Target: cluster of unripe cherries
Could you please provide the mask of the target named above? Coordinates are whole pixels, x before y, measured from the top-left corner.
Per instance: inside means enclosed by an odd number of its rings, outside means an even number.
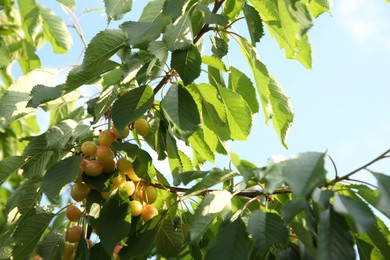
[[[123,188],[132,199],[130,202],[130,214],[133,216],[141,216],[142,221],[146,222],[158,215],[158,211],[153,204],[157,197],[157,189],[142,180],[134,171],[132,162],[128,158],[123,157],[116,160],[115,155],[109,146],[118,139],[123,139],[127,137],[129,133],[129,128],[125,128],[122,133],[114,126],[109,130],[101,131],[98,137],[99,145],[91,141],[87,141],[82,144],[81,151],[84,156],[80,165],[80,171],[71,189],[70,195],[77,203],[87,198],[91,190],[91,186],[83,182],[82,177],[83,174],[93,177],[111,173],[116,170],[118,173],[111,181],[109,191],[100,193],[102,198],[107,199],[113,191],[119,188]],[[75,246],[79,241],[82,235],[82,227],[79,225],[70,226],[66,231],[63,258],[67,258],[72,259],[75,251]],[[136,133],[144,137],[148,135],[150,131],[150,125],[144,118],[140,118],[133,123],[133,127]],[[84,213],[75,205],[69,205],[66,209],[66,215],[69,221],[77,223]],[[116,259],[121,246],[117,246],[114,253]],[[88,247],[94,246],[92,242],[88,239]]]

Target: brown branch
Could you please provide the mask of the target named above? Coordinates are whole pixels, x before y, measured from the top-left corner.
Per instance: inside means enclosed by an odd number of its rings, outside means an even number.
[[[253,198],[263,196],[279,194],[286,194],[291,193],[293,192],[289,189],[280,189],[282,190],[277,190],[270,194],[264,193],[264,191],[260,190],[254,190],[242,191],[235,194],[237,196]],[[190,189],[186,188],[178,187],[161,185],[161,184],[156,183],[154,184],[148,184],[155,187],[157,187],[156,188],[165,190],[172,193],[184,193],[188,191]],[[196,194],[196,196],[204,196],[211,192],[217,191],[221,191],[220,190],[208,189]]]
[[[154,89],[154,94],[158,93],[159,91],[163,86],[171,81],[172,77],[176,75],[176,71],[174,69],[170,69],[172,70],[169,70],[166,74]]]
[[[194,39],[193,42],[194,45],[202,38],[204,34],[211,30],[215,29],[215,28],[210,26],[209,24],[205,24],[201,29]],[[214,2],[214,6],[212,12],[213,14],[217,13],[217,12],[224,2],[226,0],[217,0]]]

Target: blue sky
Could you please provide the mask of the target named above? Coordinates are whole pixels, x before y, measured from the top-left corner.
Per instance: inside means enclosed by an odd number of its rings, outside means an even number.
[[[284,51],[280,50],[276,42],[266,35],[256,49],[271,73],[277,78],[291,98],[295,112],[295,119],[287,140],[289,151],[283,147],[273,129],[272,124],[265,126],[262,114],[256,116],[252,133],[248,141],[231,143],[231,150],[240,155],[241,159],[246,159],[260,166],[264,165],[268,157],[275,154],[281,154],[287,157],[299,152],[328,150],[329,154],[335,160],[340,175],[344,174],[366,163],[390,147],[390,89],[388,85],[390,81],[390,4],[382,0],[337,0],[334,4],[330,14],[325,14],[315,20],[313,28],[309,31],[309,35],[313,53],[313,70],[308,70],[296,61],[284,59]],[[42,58],[42,67],[61,67],[77,63],[83,47],[77,35],[71,30],[74,37],[74,43],[69,55],[56,56],[54,60],[51,48],[47,45],[40,50],[39,54]],[[106,18],[102,12],[92,12],[84,15],[80,20],[87,42],[99,31],[106,28]],[[78,1],[76,14],[80,14],[87,8],[103,7],[102,1],[101,0]],[[137,0],[134,5],[132,13],[125,17],[129,20],[137,20],[144,1]],[[65,17],[63,12],[55,1],[39,0],[37,1],[50,7],[60,16]],[[377,164],[371,169],[385,173],[390,169],[390,159]],[[230,56],[237,68],[246,67],[245,62],[241,56]],[[216,165],[220,167],[228,167],[227,159],[217,158]],[[368,172],[364,172],[358,176],[365,180],[373,181]],[[327,165],[331,175],[333,171],[330,164]]]

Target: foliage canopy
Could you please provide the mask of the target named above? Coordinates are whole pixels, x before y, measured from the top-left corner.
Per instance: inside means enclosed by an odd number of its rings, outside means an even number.
[[[82,62],[70,70],[63,84],[51,85],[62,69],[43,68],[36,50],[48,42],[56,54],[67,53],[73,40],[65,22],[51,10],[34,0],[0,0],[0,159],[0,259],[25,259],[37,254],[44,259],[110,259],[118,256],[122,259],[140,259],[155,256],[159,259],[302,259],[362,259],[390,259],[390,234],[387,226],[377,212],[390,219],[390,176],[370,171],[378,181],[378,188],[349,180],[352,175],[389,156],[390,149],[355,171],[330,179],[324,166],[329,157],[326,152],[305,152],[289,158],[271,157],[265,166],[257,166],[229,150],[229,141],[246,140],[251,131],[254,114],[263,113],[267,124],[271,121],[282,145],[287,148],[287,134],[294,118],[294,110],[288,95],[261,60],[256,47],[266,32],[273,37],[288,59],[295,59],[308,69],[312,63],[308,31],[313,25],[313,19],[330,10],[329,0],[200,0],[148,0],[139,19],[128,21],[124,17],[133,7],[133,0],[104,0],[107,22],[120,21],[119,27],[102,29],[87,45],[77,18],[70,21],[86,47]],[[232,166],[227,169],[217,168],[203,169],[206,162],[214,163],[217,153],[231,158]],[[40,131],[36,115],[38,109],[49,111],[51,116],[48,131]],[[251,77],[231,64],[229,57],[244,57],[252,73]],[[74,222],[69,221],[65,211],[69,204],[76,204],[82,211],[81,218]],[[114,124],[117,131],[111,145],[101,145],[101,131],[112,129]],[[56,0],[66,13],[75,18],[76,1],[72,0]],[[79,88],[86,85],[99,86],[96,97],[85,100]],[[155,160],[168,160],[171,174],[162,173],[155,165]],[[17,62],[23,74],[15,80],[10,70]],[[81,238],[69,233],[75,225],[82,228]],[[143,213],[136,214],[136,201],[143,203]],[[235,31],[234,26],[240,23],[246,25],[246,31]],[[146,203],[158,210],[147,216]],[[112,152],[115,159],[106,160]],[[69,243],[77,238],[78,243]]]

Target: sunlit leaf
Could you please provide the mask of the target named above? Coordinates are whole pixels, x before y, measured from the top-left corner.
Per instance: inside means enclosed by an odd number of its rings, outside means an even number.
[[[18,0],[18,5],[19,7],[22,20],[23,29],[29,41],[32,42],[36,37],[39,32],[41,24],[41,20],[40,11],[38,5],[35,0]]]
[[[263,26],[262,21],[256,9],[249,5],[245,3],[243,6],[243,10],[245,18],[246,19],[248,28],[252,43],[254,47],[258,41],[259,42],[261,37],[264,35]]]
[[[31,72],[21,77],[10,86],[7,90],[0,98],[0,130],[6,126],[11,122],[18,119],[31,114],[35,111],[35,109],[26,107],[27,103],[30,98],[30,93],[34,86],[40,84],[44,84],[47,80],[54,79],[57,74],[58,70],[54,69],[39,69]]]
[[[66,82],[66,90],[71,91],[84,84],[95,81],[100,78],[100,75],[115,68],[118,64],[110,60],[109,59],[121,49],[126,46],[126,37],[121,30],[117,30],[107,29],[96,34],[89,43],[85,53],[82,65],[69,72]]]
[[[191,21],[189,12],[187,12],[182,15],[172,24],[168,25],[165,32],[163,36],[163,40],[167,46],[169,51],[182,50],[188,49],[191,47],[193,39],[193,35]]]
[[[42,5],[38,5],[43,22],[43,32],[46,39],[50,42],[55,53],[64,54],[62,53],[67,53],[68,49],[72,46],[72,37],[66,26],[65,22],[59,17],[49,8]]]
[[[134,47],[141,47],[157,39],[160,35],[162,28],[162,24],[157,22],[138,22],[128,21],[124,23],[119,27],[127,34],[129,41],[130,45]]]
[[[125,13],[129,12],[132,8],[133,0],[104,0],[104,2],[106,10],[107,15],[109,19],[118,20],[122,18]]]
[[[211,192],[204,197],[202,201],[197,208],[192,221],[190,231],[190,237],[191,241],[195,241],[201,238],[204,233],[217,215],[217,214],[223,210],[225,206],[229,204],[232,197],[231,193],[224,191],[217,191]]]
[[[35,108],[39,106],[41,104],[55,99],[60,97],[63,93],[62,90],[64,86],[65,85],[59,85],[55,87],[50,87],[42,85],[37,85],[36,87],[35,85],[31,91],[31,98],[27,104],[27,107],[31,107]]]
[[[251,80],[250,80],[248,76],[236,68],[232,66],[228,69],[230,69],[229,80],[229,88],[231,89],[242,96],[252,110],[252,113],[257,113],[259,110],[259,104],[258,104],[256,91]]]

